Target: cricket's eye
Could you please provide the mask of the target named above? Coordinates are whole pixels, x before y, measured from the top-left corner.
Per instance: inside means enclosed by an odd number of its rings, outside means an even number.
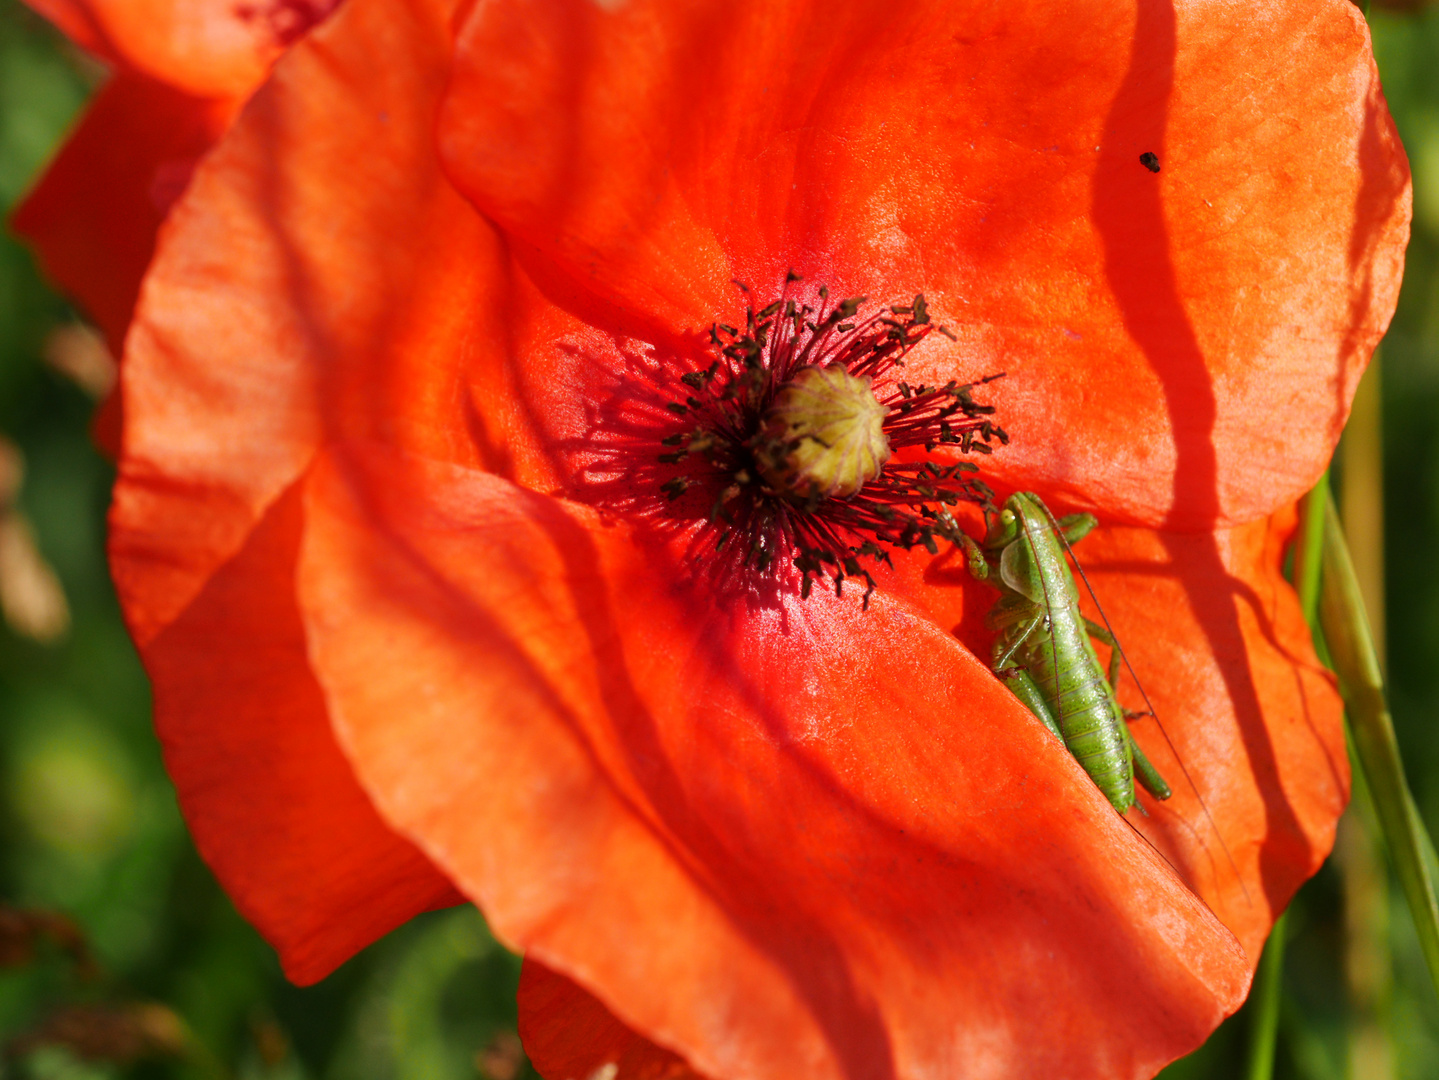
[[[1012,525],[1015,521],[1015,515],[1012,510],[1005,508],[1000,512],[1000,520],[1006,527]]]

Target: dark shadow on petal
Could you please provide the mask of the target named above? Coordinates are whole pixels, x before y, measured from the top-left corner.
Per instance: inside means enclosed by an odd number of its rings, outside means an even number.
[[[1273,616],[1279,602],[1272,591],[1266,596],[1242,580],[1230,577],[1230,595],[1249,610],[1266,644],[1291,664],[1295,699],[1301,703],[1305,723],[1325,758],[1330,780],[1337,790],[1348,790],[1349,763],[1335,759],[1329,748],[1329,743],[1321,734],[1313,719],[1310,697],[1305,690],[1301,672],[1305,670],[1326,673],[1326,669],[1313,658],[1298,653],[1282,640],[1276,628]],[[1102,563],[1104,572],[1139,578],[1147,577],[1170,578],[1178,576],[1171,566],[1123,560]]]
[[[1180,298],[1163,214],[1161,178],[1141,161],[1141,155],[1155,154],[1161,169],[1183,170],[1184,160],[1167,160],[1164,140],[1177,48],[1176,15],[1171,0],[1140,0],[1130,64],[1107,116],[1093,198],[1094,220],[1103,240],[1107,278],[1121,308],[1126,328],[1160,377],[1176,448],[1173,502],[1164,526],[1175,531],[1209,527],[1219,516],[1218,465],[1214,436],[1217,417],[1216,394],[1194,330]],[[1248,762],[1264,800],[1268,838],[1260,856],[1261,883],[1272,908],[1288,902],[1293,877],[1280,853],[1286,838],[1303,834],[1280,785],[1274,748],[1264,722],[1237,615],[1234,588],[1215,591],[1212,583],[1229,581],[1214,539],[1197,545],[1192,537],[1174,537],[1166,546],[1215,655],[1231,659],[1222,665],[1226,688],[1238,718]]]

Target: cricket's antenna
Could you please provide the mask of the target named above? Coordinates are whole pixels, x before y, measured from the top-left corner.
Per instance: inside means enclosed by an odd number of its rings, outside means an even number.
[[[1207,902],[1195,892],[1183,873],[1168,858],[1158,847],[1125,816],[1121,815],[1121,819],[1139,839],[1143,841],[1161,860],[1165,862],[1196,899],[1213,913]],[[1247,890],[1244,891],[1247,899]]]

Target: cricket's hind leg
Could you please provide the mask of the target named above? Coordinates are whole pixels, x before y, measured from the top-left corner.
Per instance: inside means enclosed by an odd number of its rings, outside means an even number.
[[[1098,523],[1097,518],[1091,513],[1075,513],[1058,518],[1056,522],[1060,533],[1064,540],[1071,546],[1077,543],[1096,527]]]
[[[1127,722],[1120,725],[1124,733],[1132,755],[1135,779],[1152,795],[1162,801],[1171,797],[1172,789],[1152,763],[1148,759],[1129,730]]]

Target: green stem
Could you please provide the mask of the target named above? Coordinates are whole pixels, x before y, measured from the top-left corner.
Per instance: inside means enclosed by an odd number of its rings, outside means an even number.
[[[1281,998],[1283,966],[1286,942],[1287,910],[1275,922],[1265,946],[1251,993],[1252,1009],[1247,1075],[1248,1080],[1269,1080],[1273,1072]]]
[[[1385,697],[1380,664],[1354,569],[1331,498],[1325,515],[1320,604],[1320,621],[1346,705],[1355,752],[1367,782],[1389,854],[1415,922],[1420,944],[1437,991],[1439,987],[1439,906],[1427,854],[1432,861],[1432,845],[1410,793]]]
[[[1317,629],[1317,614],[1320,589],[1325,513],[1330,497],[1327,469],[1301,503],[1299,529],[1296,545],[1293,579],[1305,619],[1313,629]]]
[[[1246,1077],[1250,1080],[1270,1080],[1273,1070],[1279,1021],[1287,922],[1287,910],[1276,919],[1259,964],[1251,993],[1252,1010]],[[1320,587],[1325,511],[1329,495],[1327,470],[1301,502],[1298,535],[1296,539],[1293,579],[1306,620],[1318,637],[1316,619]]]

